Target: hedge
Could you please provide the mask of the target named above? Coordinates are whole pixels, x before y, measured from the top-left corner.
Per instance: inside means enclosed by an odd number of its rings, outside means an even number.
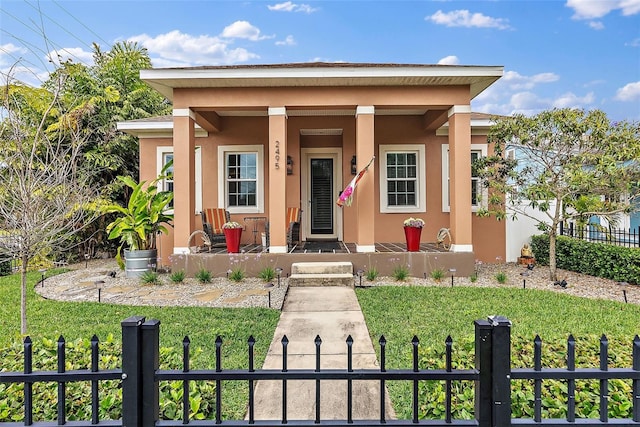
[[[587,274],[592,276],[610,279],[621,282],[640,284],[640,249],[617,246],[604,243],[597,243],[589,242],[564,236],[557,236],[556,251],[556,259],[557,267],[566,270]],[[547,234],[532,236],[531,247],[537,262],[543,265],[549,265],[549,238]]]

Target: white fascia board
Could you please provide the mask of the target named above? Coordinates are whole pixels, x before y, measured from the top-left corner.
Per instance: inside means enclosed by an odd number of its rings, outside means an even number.
[[[477,119],[475,120],[471,119],[470,124],[472,131],[472,135],[486,135],[489,129],[495,122],[494,120],[486,119]],[[447,122],[436,130],[436,136],[447,136],[449,133],[449,123]]]
[[[159,121],[155,122],[151,121],[140,122],[134,121],[126,121],[124,122],[117,122],[117,129],[124,132],[138,137],[143,135],[147,137],[171,137],[173,134],[173,121]],[[195,137],[208,137],[208,132],[196,124],[195,127]]]
[[[215,79],[296,78],[343,78],[392,77],[439,77],[443,76],[466,77],[502,77],[504,66],[453,66],[436,65],[427,67],[415,66],[379,67],[319,67],[247,68],[177,69],[149,69],[140,71],[141,80],[198,78],[206,79],[211,78]]]

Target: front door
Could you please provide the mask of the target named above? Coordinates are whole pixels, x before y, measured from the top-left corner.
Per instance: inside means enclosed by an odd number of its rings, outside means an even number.
[[[335,203],[340,190],[341,180],[340,151],[335,149],[303,149],[304,168],[303,172],[304,182],[303,200],[307,204],[303,209],[303,224],[305,240],[327,239],[337,239],[340,234],[338,228],[338,209]]]

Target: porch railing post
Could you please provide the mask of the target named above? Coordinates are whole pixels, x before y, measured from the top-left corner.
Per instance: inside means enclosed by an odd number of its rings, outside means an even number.
[[[133,316],[121,321],[122,336],[122,425],[127,427],[140,425],[141,407],[142,400],[141,391],[141,350],[140,327],[145,320],[143,316]]]
[[[511,425],[511,393],[510,339],[511,321],[502,316],[494,316],[489,318],[492,326],[492,374],[493,390],[492,394],[493,400],[493,426],[506,427]]]
[[[142,399],[141,418],[141,427],[153,427],[159,418],[159,384],[155,379],[155,374],[159,367],[159,343],[160,321],[153,319],[142,323],[141,330],[142,335],[141,340],[142,345],[141,362],[141,373],[142,377],[141,386],[142,390],[141,395]]]
[[[479,371],[479,379],[475,384],[475,415],[479,427],[492,427],[492,353],[492,344],[491,323],[486,320],[477,320],[474,322],[475,328],[475,369]]]

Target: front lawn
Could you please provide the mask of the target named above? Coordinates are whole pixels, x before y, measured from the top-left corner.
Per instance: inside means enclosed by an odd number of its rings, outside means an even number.
[[[577,366],[599,368],[598,353],[600,335],[606,334],[610,347],[609,354],[610,366],[631,367],[632,342],[635,335],[640,333],[640,306],[610,301],[580,298],[547,291],[511,288],[450,287],[402,287],[391,286],[360,289],[356,290],[374,346],[379,355],[378,341],[381,334],[386,337],[387,368],[412,368],[411,341],[415,334],[420,340],[420,369],[444,368],[445,340],[449,334],[453,339],[454,366],[465,369],[474,367],[473,344],[474,320],[485,319],[490,315],[502,315],[512,320],[512,366],[532,367],[533,338],[539,334],[543,342],[543,367],[566,367],[565,357],[566,341],[570,333],[576,338]],[[421,418],[441,418],[444,401],[437,402],[439,397],[443,397],[442,384],[420,384]],[[411,419],[411,388],[409,383],[388,382],[389,392],[398,416]],[[578,416],[597,417],[596,380],[582,385],[582,393],[575,398]],[[512,384],[513,411],[520,416],[531,416],[531,384]],[[454,418],[470,418],[473,412],[472,391],[473,383],[460,388],[454,402]],[[557,392],[549,401],[543,412],[543,417],[552,418],[566,416],[566,397]],[[609,385],[624,395],[625,402],[630,402],[630,389],[628,381],[611,380]],[[627,416],[628,409],[618,413],[611,403],[610,416]],[[545,387],[554,388],[553,382],[545,381]]]

